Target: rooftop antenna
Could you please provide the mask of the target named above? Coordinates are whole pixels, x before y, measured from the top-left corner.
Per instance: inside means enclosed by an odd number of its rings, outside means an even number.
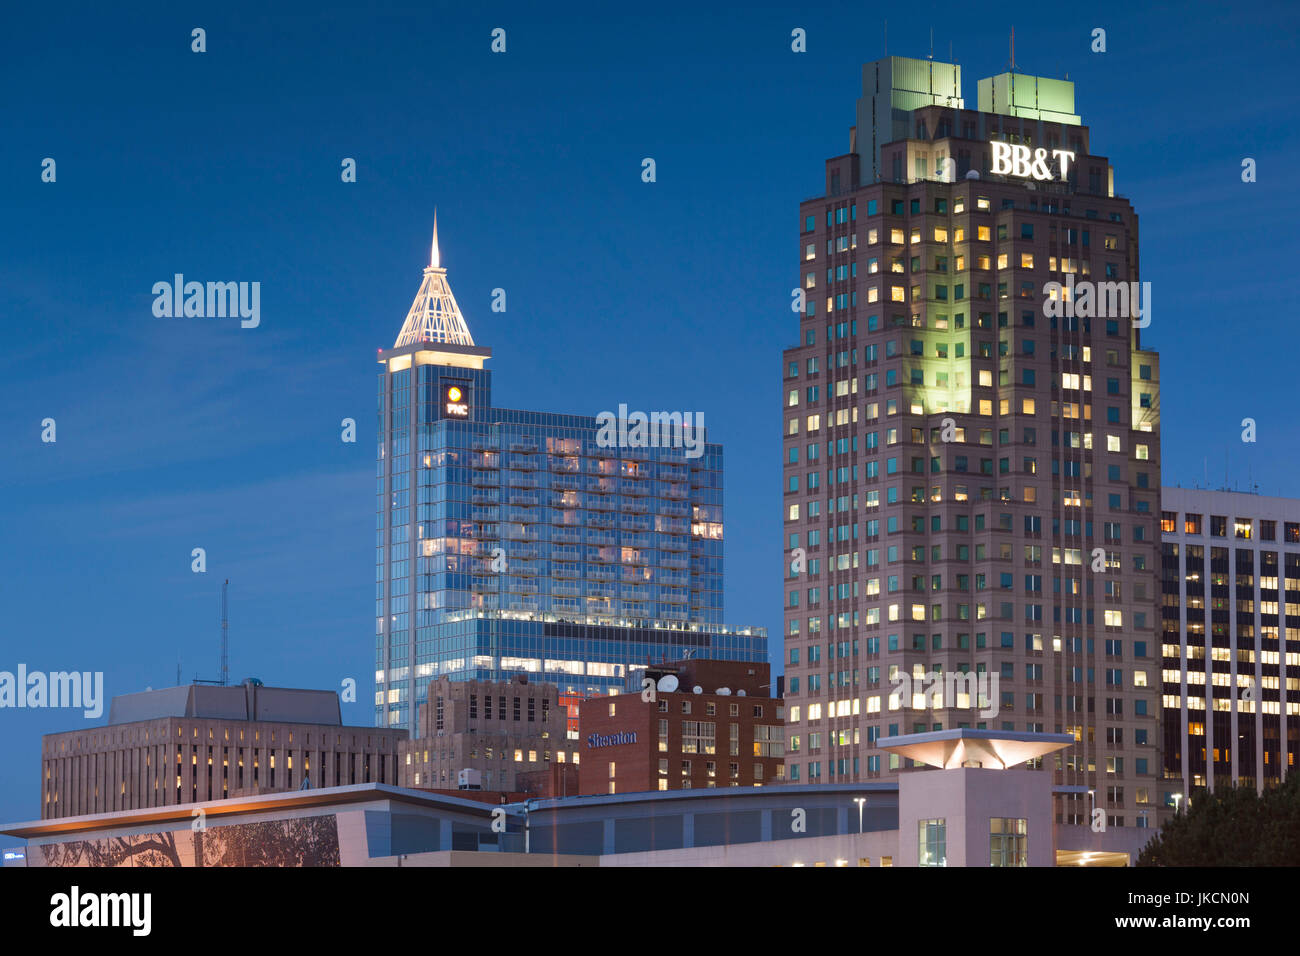
[[[930,32],[930,48],[929,59],[933,62],[934,54],[934,45],[933,32],[933,28],[931,25]]]
[[[180,657],[178,654],[177,666],[177,670],[176,685],[179,686],[182,684],[182,667]]]
[[[1014,52],[1014,26],[1012,26],[1010,36],[1010,72],[1014,73],[1016,66]]]
[[[223,582],[221,606],[222,610],[220,673],[220,686],[227,686],[229,682],[228,647],[228,579]]]

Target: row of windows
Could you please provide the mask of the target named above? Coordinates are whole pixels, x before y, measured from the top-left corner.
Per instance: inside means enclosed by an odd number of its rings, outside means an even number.
[[[1231,521],[1232,536],[1238,539],[1250,540],[1254,538],[1256,519],[1233,517]],[[1184,513],[1181,528],[1181,534],[1201,536],[1204,532],[1203,514]],[[1230,519],[1226,516],[1209,515],[1208,534],[1213,537],[1228,537]],[[1168,534],[1180,533],[1179,514],[1173,511],[1161,511],[1161,532]],[[1264,541],[1277,541],[1277,520],[1258,519],[1258,539]],[[1300,522],[1283,522],[1283,541],[1290,543],[1300,543]]]

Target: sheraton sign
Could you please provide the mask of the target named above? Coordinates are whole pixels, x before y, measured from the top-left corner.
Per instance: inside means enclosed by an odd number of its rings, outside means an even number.
[[[1045,148],[1032,149],[1028,146],[992,140],[992,173],[1044,181],[1056,179],[1065,180],[1068,176],[1068,164],[1075,159],[1075,152],[1059,149],[1050,150],[1051,156],[1059,161],[1060,176],[1055,176],[1047,158],[1050,151]]]

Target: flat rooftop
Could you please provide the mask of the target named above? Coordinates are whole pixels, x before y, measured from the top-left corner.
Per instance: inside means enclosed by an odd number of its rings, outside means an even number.
[[[108,724],[113,725],[169,718],[198,718],[342,726],[341,711],[337,693],[331,690],[320,690],[268,687],[253,682],[230,686],[194,684],[116,696],[112,699]]]

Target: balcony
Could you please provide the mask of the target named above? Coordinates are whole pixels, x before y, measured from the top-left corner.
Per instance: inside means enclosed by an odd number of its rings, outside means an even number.
[[[517,522],[523,524],[535,524],[539,522],[540,518],[540,512],[534,509],[512,508],[507,508],[507,519],[512,522]]]
[[[575,475],[580,472],[580,463],[578,459],[574,458],[556,458],[552,457],[549,464],[550,470],[554,473],[558,474]]]
[[[508,447],[511,452],[530,453],[536,453],[539,447],[534,439],[517,439],[510,441]]]
[[[508,497],[508,503],[513,506],[530,507],[536,507],[539,503],[539,497],[536,493],[522,492],[511,492]]]
[[[540,484],[539,480],[535,477],[524,474],[511,474],[508,478],[508,483],[511,488],[520,488],[537,489]]]

